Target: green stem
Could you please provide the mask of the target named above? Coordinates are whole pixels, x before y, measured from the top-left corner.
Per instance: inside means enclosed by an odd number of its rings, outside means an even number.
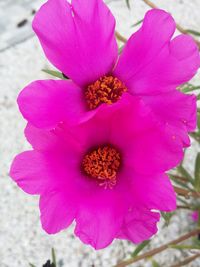
[[[188,239],[193,236],[195,236],[200,233],[200,228],[198,228],[176,239],[161,246],[157,248],[151,250],[145,253],[134,258],[129,259],[121,262],[114,266],[117,267],[124,267],[136,262],[143,259],[149,258],[165,250],[171,246],[171,245],[175,245],[184,241]]]

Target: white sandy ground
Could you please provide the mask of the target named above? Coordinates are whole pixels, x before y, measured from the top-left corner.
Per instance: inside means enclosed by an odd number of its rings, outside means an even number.
[[[32,17],[31,13],[34,8],[38,8],[43,1],[19,0],[0,0],[0,267],[28,267],[29,261],[39,267],[49,258],[51,248],[54,247],[57,252],[57,256],[60,261],[60,267],[64,261],[66,267],[110,267],[133,251],[134,245],[124,241],[114,241],[110,247],[104,250],[96,252],[91,248],[83,245],[78,239],[73,237],[73,225],[71,228],[53,236],[47,235],[41,228],[39,218],[38,201],[38,197],[30,196],[21,191],[11,180],[8,176],[8,172],[11,161],[16,154],[30,147],[25,141],[23,134],[25,123],[18,110],[16,103],[16,98],[20,90],[28,83],[36,79],[46,78],[48,77],[40,70],[49,66],[44,56],[37,40],[33,35],[30,25]],[[169,11],[174,15],[175,19],[185,27],[200,30],[200,0],[161,0],[153,2],[161,7]],[[117,19],[117,29],[126,36],[128,37],[134,29],[129,26],[141,19],[146,11],[149,9],[141,0],[130,0],[132,7],[130,12],[125,5],[125,0],[108,0],[109,5]],[[152,242],[154,246],[158,245],[176,237],[181,233],[185,232],[192,224],[185,213],[179,213],[179,216],[174,217],[169,227],[159,232]],[[178,251],[171,250],[156,257],[163,267],[168,267],[178,259],[182,259],[184,255]],[[196,143],[192,143],[192,147],[187,151],[186,165],[191,171],[194,164],[194,157],[199,149]],[[26,18],[28,19],[28,23],[22,28],[17,28],[16,24]],[[151,266],[150,262],[141,262],[132,266]],[[187,266],[200,266],[200,260],[196,260],[194,263]],[[200,82],[200,78],[196,77],[195,82]],[[164,223],[160,222],[160,227]]]

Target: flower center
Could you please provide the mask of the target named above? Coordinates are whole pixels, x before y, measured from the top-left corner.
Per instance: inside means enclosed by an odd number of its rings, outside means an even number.
[[[121,164],[121,158],[120,154],[114,147],[107,145],[106,146],[102,146],[98,147],[85,155],[82,162],[82,167],[86,175],[87,175],[92,178],[96,179],[100,182],[99,184],[107,189],[109,186],[110,190],[112,187],[116,185],[116,179],[117,173]]]
[[[123,93],[127,91],[127,89],[125,85],[117,78],[112,76],[103,76],[98,80],[94,83],[88,86],[85,92],[85,96],[89,109],[94,109],[103,103],[111,104],[117,102],[121,97]]]

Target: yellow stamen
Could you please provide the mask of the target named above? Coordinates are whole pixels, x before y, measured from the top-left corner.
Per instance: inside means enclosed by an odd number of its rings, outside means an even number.
[[[88,86],[85,92],[85,96],[87,104],[89,108],[89,109],[93,109],[97,108],[100,104],[104,103],[111,104],[117,102],[121,97],[123,93],[127,91],[127,89],[125,85],[117,78],[112,76],[103,76],[93,84]]]
[[[112,147],[107,145],[108,146],[102,146],[95,149],[85,155],[82,162],[82,167],[86,175],[90,177],[98,180],[101,181],[100,185],[103,185],[106,189],[107,187],[112,188],[116,183],[116,178],[121,162],[121,158],[120,154],[116,149]]]

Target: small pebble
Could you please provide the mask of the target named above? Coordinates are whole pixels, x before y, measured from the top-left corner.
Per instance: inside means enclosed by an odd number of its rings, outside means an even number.
[[[31,15],[33,15],[37,12],[35,11],[37,10],[33,9],[32,8]]]
[[[26,19],[24,19],[18,23],[17,26],[19,28],[20,28],[27,24],[28,20]]]

